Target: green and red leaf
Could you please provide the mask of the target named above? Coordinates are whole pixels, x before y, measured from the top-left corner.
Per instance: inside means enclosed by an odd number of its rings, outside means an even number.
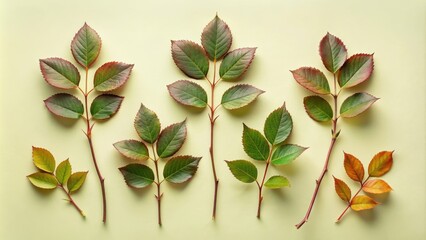
[[[149,157],[149,152],[146,145],[143,142],[135,140],[124,140],[114,143],[113,145],[117,150],[119,153],[128,158],[139,161],[143,161],[148,159]]]
[[[90,108],[90,111],[93,119],[101,120],[102,119],[107,119],[113,116],[119,109],[124,98],[124,97],[119,96],[111,94],[103,94],[98,96],[97,96],[93,101]]]
[[[330,121],[333,117],[333,111],[329,103],[323,98],[319,96],[306,96],[303,101],[305,109],[307,113],[313,120],[321,122],[326,122]]]
[[[160,158],[164,158],[169,157],[175,154],[182,146],[186,138],[187,133],[186,118],[183,122],[177,123],[171,125],[162,130],[157,141],[156,146],[157,153]]]
[[[163,176],[166,181],[173,183],[182,183],[187,181],[193,177],[197,170],[199,162],[201,159],[201,157],[195,157],[186,155],[184,156],[179,156],[171,158],[166,164],[163,171]]]
[[[96,60],[100,52],[102,43],[101,44],[101,39],[95,30],[93,29],[85,23],[83,27],[81,27],[74,37],[71,43],[71,50],[74,57],[77,62],[84,68],[89,68]]]
[[[94,86],[97,91],[101,92],[105,92],[114,90],[124,85],[129,78],[131,72],[134,65],[132,64],[127,64],[120,62],[108,62],[99,67],[95,73],[94,80]]]
[[[205,90],[199,85],[190,81],[185,80],[181,80],[173,83],[167,86],[169,93],[174,100],[181,104],[188,106],[199,108],[205,108],[207,105],[207,94]]]
[[[209,61],[207,56],[203,48],[199,45],[191,41],[181,40],[177,41],[171,41],[171,46],[172,56],[175,63],[182,72],[188,76],[195,79],[201,79],[207,76],[209,68]]]
[[[254,58],[255,54],[256,48],[242,48],[231,51],[227,54],[222,61],[219,70],[219,74],[222,80],[227,81],[233,81],[239,79],[247,70],[251,64]]]
[[[227,53],[231,46],[232,42],[232,35],[230,30],[227,24],[221,19],[216,15],[214,19],[205,27],[202,33],[201,40],[202,45],[206,51],[208,56],[212,61],[220,59]]]
[[[330,88],[327,79],[324,74],[319,70],[315,68],[309,67],[301,67],[301,68],[291,71],[295,80],[302,86],[308,90],[318,94],[329,94],[330,92]]]
[[[135,128],[139,136],[145,141],[152,144],[156,141],[159,135],[161,129],[161,125],[158,117],[155,112],[147,108],[142,104],[141,104],[140,108],[135,118],[134,125]]]
[[[373,54],[357,54],[350,57],[345,63],[339,72],[338,77],[338,82],[341,87],[348,88],[359,84],[369,79],[373,71],[374,65]]]
[[[66,118],[75,119],[77,119],[81,117],[84,112],[84,107],[81,101],[72,95],[67,93],[60,93],[52,96],[45,100],[44,101],[45,104],[48,110],[55,115]]]
[[[143,188],[148,186],[154,182],[154,177],[155,179],[154,173],[151,168],[145,165],[141,164],[130,164],[120,168],[119,169],[122,174],[127,185],[134,188]]]
[[[355,117],[356,116],[362,113],[368,109],[372,104],[378,100],[379,99],[367,93],[362,92],[360,93],[356,93],[350,96],[346,99],[345,99],[340,108],[340,116],[347,118]]]
[[[321,40],[319,50],[322,61],[324,65],[330,72],[335,73],[342,67],[345,62],[347,58],[347,50],[344,44],[340,39],[333,35],[329,33]]]
[[[226,90],[222,96],[221,104],[225,109],[232,110],[241,108],[248,105],[257,99],[257,97],[261,94],[265,92],[253,86],[246,84],[238,84]]]
[[[47,83],[55,87],[63,89],[70,89],[75,88],[79,85],[80,79],[80,74],[76,67],[70,62],[66,60],[59,58],[48,58],[39,60],[40,67],[43,77]]]

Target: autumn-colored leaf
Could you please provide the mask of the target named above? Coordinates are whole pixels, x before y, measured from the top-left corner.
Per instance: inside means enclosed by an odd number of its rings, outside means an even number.
[[[256,100],[259,95],[264,93],[264,91],[250,85],[246,84],[239,84],[232,87],[225,91],[222,97],[221,104],[225,109],[232,110],[241,108],[248,105],[249,104]]]
[[[65,185],[70,177],[72,172],[72,168],[68,159],[59,164],[55,172],[56,177],[58,181],[61,185]]]
[[[36,167],[41,170],[49,173],[53,173],[56,165],[55,160],[51,152],[44,148],[32,147],[32,154],[33,162]]]
[[[131,159],[139,161],[143,161],[148,159],[149,157],[149,152],[146,146],[143,142],[135,140],[125,140],[114,143],[113,145],[117,150],[119,152],[124,156]]]
[[[367,93],[362,92],[360,93],[356,93],[350,96],[346,99],[343,102],[340,109],[340,116],[347,118],[355,117],[356,116],[362,113],[368,109],[374,102],[378,100],[379,99]]]
[[[43,76],[47,83],[55,87],[63,89],[70,89],[74,88],[78,86],[80,81],[80,74],[76,67],[70,62],[66,60],[59,58],[48,58],[44,59],[40,59],[40,68]]]
[[[344,153],[344,166],[345,170],[349,177],[355,181],[362,183],[362,182],[364,178],[364,168],[362,164],[359,159],[358,159],[352,155],[347,153]]]
[[[367,196],[363,195],[359,195],[355,197],[354,197],[351,202],[350,205],[352,210],[357,211],[359,211],[371,209],[378,205],[378,202],[377,202],[373,199]]]
[[[302,86],[307,89],[315,93],[320,94],[329,94],[330,92],[330,88],[327,79],[324,74],[320,70],[310,67],[301,67],[301,68],[291,71],[295,80]]]
[[[68,180],[67,185],[68,190],[70,193],[76,191],[80,189],[85,181],[88,171],[85,172],[76,172],[72,174],[71,175]]]
[[[381,194],[386,193],[391,191],[392,189],[384,180],[378,179],[371,179],[364,183],[363,187],[362,188],[365,192],[373,194]]]
[[[391,168],[393,163],[393,156],[392,158],[393,151],[383,151],[376,154],[371,161],[368,168],[369,175],[373,177],[378,177],[382,176],[388,172]]]
[[[32,184],[36,187],[43,189],[53,189],[57,187],[58,185],[58,183],[55,177],[55,176],[50,173],[47,173],[37,172],[32,174],[27,176],[27,177]]]
[[[169,93],[175,101],[183,105],[199,108],[205,108],[207,105],[207,94],[205,90],[199,85],[190,81],[185,80],[181,80],[173,83],[167,86]]]
[[[328,32],[321,41],[320,44],[320,55],[324,65],[330,72],[335,73],[342,67],[345,62],[347,58],[347,51],[345,46],[341,40],[335,36],[329,33]]]
[[[344,201],[348,203],[350,202],[351,198],[351,191],[347,184],[343,181],[333,176],[334,180],[335,188],[335,190],[338,196]]]

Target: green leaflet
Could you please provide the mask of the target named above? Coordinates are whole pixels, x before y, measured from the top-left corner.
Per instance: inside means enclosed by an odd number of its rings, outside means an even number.
[[[74,57],[77,62],[84,68],[88,68],[94,63],[98,56],[100,52],[101,46],[101,40],[99,36],[94,29],[90,27],[85,23],[83,27],[77,32],[71,44],[71,50]]]
[[[93,101],[90,108],[90,111],[93,119],[97,119],[98,120],[110,118],[113,115],[118,111],[124,98],[123,97],[111,94],[104,94],[97,96]]]
[[[225,91],[222,97],[221,104],[225,109],[232,110],[240,108],[246,106],[255,100],[261,94],[265,92],[252,86],[247,84],[240,84],[232,87]]]
[[[273,153],[271,159],[272,164],[277,165],[283,165],[291,163],[293,161],[304,152],[307,148],[301,147],[297,145],[290,144],[286,144],[284,145],[280,145]]]
[[[74,88],[78,86],[80,81],[80,74],[76,67],[70,62],[66,60],[59,58],[48,58],[44,59],[40,59],[40,68],[43,76],[47,83],[55,87],[63,89],[70,89]]]
[[[79,190],[83,184],[86,178],[88,172],[76,172],[72,174],[71,175],[68,180],[67,185],[68,190],[70,193]]]
[[[161,134],[159,136],[156,147],[157,147],[157,153],[160,158],[164,158],[169,157],[175,154],[182,146],[185,140],[187,132],[186,124],[186,120],[169,126],[162,130]]]
[[[219,74],[221,78],[226,81],[231,81],[236,80],[240,77],[246,72],[254,58],[255,54],[256,48],[241,48],[232,51],[227,54],[222,61],[221,66],[220,64]]]
[[[149,157],[149,152],[145,144],[142,142],[135,140],[124,140],[113,144],[114,146],[118,151],[120,153],[124,156],[131,159],[139,161],[143,161],[148,159]]]
[[[72,95],[65,93],[60,93],[52,96],[45,100],[44,101],[45,105],[48,109],[49,111],[55,115],[66,118],[75,119],[79,119],[84,112],[84,109],[83,105],[79,99],[78,99]]]
[[[181,41],[172,41],[172,56],[175,63],[183,73],[192,78],[201,79],[208,75],[207,74],[209,69],[209,61],[203,48],[197,44],[191,41],[179,40]]]
[[[108,62],[103,65],[95,71],[94,82],[94,86],[97,91],[104,92],[115,90],[125,84],[129,77],[131,73],[132,69],[134,65],[132,64],[127,64],[120,62]]]
[[[293,125],[292,119],[288,111],[283,106],[270,113],[265,122],[264,127],[264,133],[266,138],[272,145],[276,145],[281,143],[285,141],[288,137],[292,131]]]
[[[360,114],[368,109],[374,102],[378,100],[379,99],[367,93],[362,92],[360,93],[356,93],[345,99],[341,106],[340,111],[340,116],[342,117],[349,118],[354,117]]]
[[[335,73],[340,69],[345,62],[347,58],[347,51],[345,46],[341,40],[335,36],[329,33],[328,32],[321,41],[320,44],[320,54],[322,61],[324,65],[330,72]]]
[[[152,170],[148,166],[141,164],[130,164],[123,167],[119,168],[128,186],[135,188],[143,188],[153,183],[154,179],[154,174]]]
[[[44,149],[45,148],[32,147],[32,154],[33,162],[36,167],[41,170],[49,173],[53,173],[56,165],[55,160],[53,156],[48,150]]]
[[[283,176],[277,175],[278,176],[273,176],[268,179],[265,183],[264,186],[270,189],[277,189],[285,187],[290,187],[290,183],[288,179],[287,178]]]
[[[306,111],[311,118],[316,121],[323,122],[330,121],[333,117],[333,111],[329,103],[323,98],[319,96],[308,96],[304,98],[304,106]]]
[[[348,88],[359,84],[367,80],[371,75],[374,67],[373,54],[357,54],[350,57],[345,63],[341,69],[338,75],[338,82],[341,87]]]
[[[307,89],[315,93],[320,94],[329,94],[330,92],[330,88],[327,79],[324,74],[319,70],[315,68],[309,67],[301,67],[301,68],[291,71],[295,80],[302,86]]]
[[[58,181],[61,185],[65,185],[67,182],[70,176],[71,176],[72,168],[68,159],[59,164],[56,170],[55,174]]]
[[[57,187],[58,183],[56,179],[52,174],[48,173],[37,172],[32,174],[27,176],[27,177],[32,184],[36,187],[43,189],[53,189]]]
[[[226,161],[227,164],[231,172],[234,176],[237,179],[242,182],[247,183],[251,183],[255,181],[256,181],[258,173],[257,170],[256,166],[250,162],[245,160],[237,160],[233,161]]]
[[[169,93],[175,101],[181,104],[188,106],[199,108],[205,108],[207,105],[207,94],[203,88],[199,85],[195,83],[185,80],[181,80],[173,83],[167,86]]]
[[[140,108],[136,116],[134,123],[135,128],[139,136],[145,141],[152,144],[156,141],[159,135],[161,128],[160,122],[156,114],[151,110],[147,108],[142,104],[141,104]]]
[[[268,143],[264,136],[258,131],[254,129],[252,129],[243,124],[243,138],[242,136],[244,150],[247,154],[247,155],[256,160],[265,161],[268,159],[269,155],[270,148]]]
[[[179,156],[171,158],[166,164],[163,171],[163,175],[165,180],[172,183],[182,183],[188,180],[193,177],[193,176],[197,170],[199,162],[201,158],[199,157],[195,157],[186,155],[184,156]]]
[[[216,59],[216,60],[220,59],[227,53],[231,46],[232,42],[232,35],[230,30],[227,24],[216,15],[214,19],[205,27],[202,33],[201,39],[202,45],[206,51],[208,56],[212,61]]]

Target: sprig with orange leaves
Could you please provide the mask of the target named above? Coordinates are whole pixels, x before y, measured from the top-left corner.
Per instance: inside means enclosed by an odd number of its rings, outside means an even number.
[[[352,196],[350,188],[344,181],[333,176],[334,177],[335,189],[338,196],[347,203],[347,207],[345,209],[335,222],[339,222],[350,207],[353,211],[361,211],[375,208],[379,203],[371,197],[366,195],[359,195],[361,190],[368,194],[374,195],[387,193],[391,191],[392,189],[388,183],[381,179],[369,179],[373,177],[380,177],[387,173],[391,168],[393,164],[393,156],[392,158],[393,151],[383,151],[376,154],[369,163],[368,170],[368,176],[364,180],[364,169],[363,165],[359,159],[352,155],[344,152],[344,167],[347,174],[350,178],[360,184],[359,190]]]

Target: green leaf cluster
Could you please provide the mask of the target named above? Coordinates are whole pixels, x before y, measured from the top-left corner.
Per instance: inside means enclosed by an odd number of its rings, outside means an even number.
[[[211,87],[222,80],[230,82],[240,80],[251,64],[255,55],[256,48],[240,48],[229,52],[232,42],[232,34],[227,24],[217,16],[215,17],[204,29],[201,36],[201,45],[194,42],[185,40],[171,41],[172,56],[175,63],[182,72],[189,77],[195,79],[205,79],[210,82]],[[207,106],[214,108],[218,106],[209,106],[207,94],[204,88],[198,84],[187,80],[179,80],[167,86],[171,97],[177,102],[183,105],[198,108],[204,108]],[[238,109],[248,105],[257,99],[264,91],[247,84],[239,84],[233,86],[224,92],[221,101],[220,105],[229,110]],[[210,61],[216,62],[221,61],[218,73],[220,79],[217,81],[208,79],[209,65]]]
[[[333,94],[330,90],[329,83],[324,73],[317,69],[310,67],[304,67],[291,71],[295,80],[302,86],[312,92],[321,95],[330,95],[335,98],[339,95],[340,91],[356,86],[368,80],[373,72],[374,66],[373,54],[356,54],[348,58],[347,48],[340,39],[329,33],[320,41],[320,55],[323,63],[327,70],[333,74],[335,78],[334,80],[341,88],[339,93],[336,88]],[[340,107],[340,111],[336,110],[340,115],[333,116],[333,111],[331,105],[324,97],[316,95],[304,97],[304,106],[307,113],[313,120],[321,122],[330,122],[333,118],[337,119],[339,116],[345,118],[352,118],[366,111],[378,98],[364,92],[358,92],[346,98],[342,103]]]
[[[81,188],[85,181],[88,172],[76,172],[72,173],[72,168],[70,163],[68,159],[63,161],[56,166],[56,162],[54,157],[51,152],[46,149],[37,147],[32,147],[32,153],[33,163],[39,171],[33,173],[27,176],[28,179],[32,185],[40,189],[51,190],[51,189],[60,188],[66,193],[71,204],[73,200],[70,195],[75,192]],[[79,209],[78,209],[83,216],[85,214]]]
[[[225,161],[234,177],[240,181],[246,183],[251,183],[256,182],[261,196],[263,187],[272,189],[276,189],[290,186],[290,182],[286,177],[279,175],[272,176],[265,182],[267,172],[270,164],[277,166],[289,164],[302,154],[307,148],[292,144],[285,143],[292,131],[293,127],[292,119],[289,113],[283,105],[269,114],[264,124],[263,134],[259,131],[251,128],[243,123],[243,129],[242,142],[244,150],[248,156],[257,161],[266,163],[264,174],[258,181],[258,170],[256,165],[246,160]]]
[[[106,63],[97,69],[94,76],[93,83],[94,89],[89,91],[86,84],[85,92],[79,85],[81,77],[78,68],[68,61],[61,58],[47,58],[39,60],[41,70],[43,77],[49,85],[57,88],[66,90],[71,89],[79,89],[85,99],[94,90],[100,93],[92,102],[90,108],[91,119],[98,120],[108,119],[114,115],[119,109],[123,100],[123,97],[108,93],[117,89],[126,83],[132,71],[133,65],[120,62],[110,62]],[[71,51],[74,58],[79,65],[86,71],[95,63],[100,53],[102,42],[97,32],[85,23],[76,34],[71,43]],[[57,116],[72,119],[77,119],[83,116],[85,109],[83,103],[75,96],[69,93],[58,93],[44,100],[45,105],[50,112]]]

